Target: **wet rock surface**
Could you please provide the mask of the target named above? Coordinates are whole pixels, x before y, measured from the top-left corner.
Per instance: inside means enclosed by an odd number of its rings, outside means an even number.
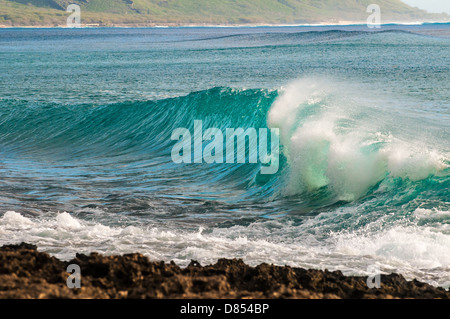
[[[73,260],[64,262],[46,253],[37,251],[36,246],[23,243],[19,245],[6,245],[0,248],[0,298],[178,298],[358,298],[441,298],[450,299],[450,292],[415,280],[407,282],[400,274],[381,275],[381,289],[368,289],[365,277],[348,277],[337,271],[306,270],[301,268],[283,267],[265,264],[254,267],[248,266],[241,260],[220,259],[215,265],[202,266],[197,262],[193,261],[184,269],[173,263],[153,262],[141,254],[128,254],[121,256],[105,256],[95,253],[89,255],[77,254]],[[78,264],[81,270],[81,288],[68,289],[66,282],[69,275],[66,271],[68,264]]]

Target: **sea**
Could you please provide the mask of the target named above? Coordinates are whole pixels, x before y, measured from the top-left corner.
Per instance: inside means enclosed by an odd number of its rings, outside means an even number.
[[[181,27],[155,28],[0,28],[0,245],[27,242],[62,260],[71,260],[76,254],[96,252],[106,254],[142,253],[154,261],[173,261],[184,267],[194,260],[205,266],[223,258],[238,258],[251,265],[264,263],[316,269],[340,270],[346,275],[371,275],[374,269],[383,274],[396,273],[437,286],[450,288],[450,23],[410,25],[383,25],[377,29],[365,25],[331,26]],[[228,128],[243,128],[245,161],[206,161],[192,153],[192,161],[174,162],[174,131],[183,128],[194,136],[194,121],[202,121],[203,132],[210,128],[225,135]],[[271,156],[278,169],[270,174],[262,174],[263,161],[249,161],[255,149],[251,148],[246,129],[276,129],[280,147]],[[200,141],[200,151],[205,150],[211,142],[216,135]]]

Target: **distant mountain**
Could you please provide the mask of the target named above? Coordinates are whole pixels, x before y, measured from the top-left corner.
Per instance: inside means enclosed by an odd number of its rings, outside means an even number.
[[[407,5],[399,0],[250,0],[72,0],[0,0],[0,25],[14,26],[35,25],[65,25],[66,20],[69,15],[66,11],[67,6],[72,3],[80,5],[82,14],[81,18],[83,24],[117,25],[194,24],[291,24],[314,23],[337,23],[346,21],[359,22],[364,22],[370,14],[366,12],[367,6],[373,2],[381,6],[382,22],[449,21],[449,16],[444,14],[432,14]]]

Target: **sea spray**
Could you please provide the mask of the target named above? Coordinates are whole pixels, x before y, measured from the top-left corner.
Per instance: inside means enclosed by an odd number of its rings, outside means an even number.
[[[326,186],[334,192],[339,200],[352,201],[364,196],[370,188],[386,178],[407,178],[413,180],[421,180],[446,168],[445,158],[433,149],[421,149],[412,143],[382,132],[383,121],[378,121],[370,105],[356,104],[345,95],[354,91],[342,84],[338,85],[324,79],[304,78],[293,82],[284,89],[274,102],[268,113],[268,127],[279,127],[284,152],[289,164],[289,180],[285,188],[285,194],[294,194],[314,191]]]

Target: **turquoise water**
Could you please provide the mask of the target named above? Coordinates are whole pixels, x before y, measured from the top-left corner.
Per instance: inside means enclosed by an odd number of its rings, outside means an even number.
[[[249,264],[270,263],[342,271],[346,274],[367,274],[368,267],[378,266],[385,273],[395,272],[436,285],[450,287],[450,58],[450,24],[433,24],[420,26],[384,26],[380,32],[373,32],[363,26],[315,27],[84,29],[2,29],[0,38],[0,244],[27,241],[60,258],[71,259],[76,253],[96,251],[109,254],[141,252],[153,259],[177,262],[184,266],[194,259],[205,265],[223,257],[242,258]],[[261,164],[175,164],[170,155],[175,142],[170,137],[175,128],[186,127],[192,132],[194,120],[203,120],[203,128],[278,128],[280,132],[280,168],[275,175],[261,175]]]

